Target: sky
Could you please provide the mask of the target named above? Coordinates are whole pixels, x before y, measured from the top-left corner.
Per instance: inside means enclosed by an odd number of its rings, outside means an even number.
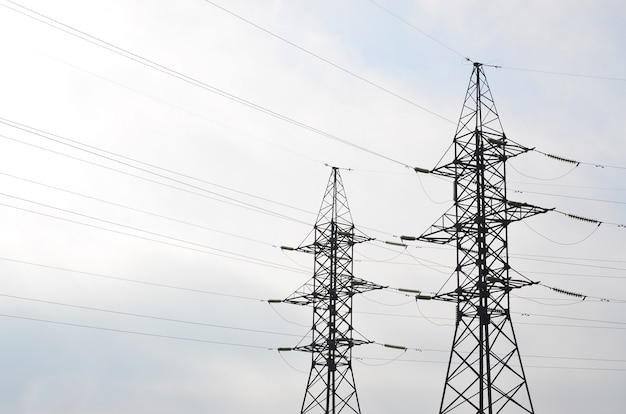
[[[474,62],[482,62],[507,137],[534,150],[508,162],[508,198],[556,210],[512,225],[509,231],[509,262],[515,271],[541,284],[512,292],[511,313],[536,413],[616,412],[626,404],[625,306],[626,174],[626,82],[625,5],[620,1],[390,1],[110,0],[0,0],[0,308],[1,412],[39,414],[299,412],[310,366],[309,353],[276,351],[308,340],[312,309],[266,301],[285,298],[312,277],[313,257],[279,248],[311,242],[311,233],[332,166],[340,167],[355,226],[376,241],[355,246],[354,274],[390,288],[354,298],[354,334],[375,343],[355,347],[353,368],[362,412],[437,412],[453,333],[453,305],[441,301],[418,302],[395,288],[435,292],[448,289],[455,262],[454,249],[415,242],[404,248],[383,243],[423,232],[451,206],[452,183],[437,177],[415,174],[411,167],[430,168],[447,159]],[[406,352],[380,344],[404,345]],[[596,221],[575,220],[567,213]]]

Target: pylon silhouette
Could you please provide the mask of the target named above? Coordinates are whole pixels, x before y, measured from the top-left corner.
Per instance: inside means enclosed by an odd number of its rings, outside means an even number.
[[[456,303],[456,320],[454,336],[439,413],[495,414],[500,413],[534,413],[533,407],[514,331],[509,308],[509,295],[511,290],[533,284],[531,281],[511,278],[508,260],[508,226],[513,222],[549,210],[523,203],[509,201],[506,192],[506,160],[530,150],[508,139],[505,135],[481,63],[475,63],[454,140],[454,160],[431,170],[416,168],[416,172],[435,174],[452,178],[454,183],[454,206],[444,214],[438,222],[418,237],[404,237],[404,239],[425,241],[442,244],[455,243],[457,252],[456,276],[457,288],[451,292],[437,295],[432,298]]]
[[[372,239],[356,233],[338,167],[333,167],[314,228],[315,240],[312,244],[299,247],[293,250],[314,254],[314,277],[282,302],[313,306],[312,342],[308,344],[288,349],[308,352],[312,353],[312,361],[301,413],[322,413],[326,414],[353,413],[360,414],[360,407],[352,369],[352,348],[370,341],[353,338],[352,311],[354,295],[383,287],[353,276],[353,245]]]

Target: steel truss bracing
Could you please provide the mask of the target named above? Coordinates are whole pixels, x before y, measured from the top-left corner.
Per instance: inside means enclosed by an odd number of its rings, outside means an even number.
[[[455,243],[457,252],[457,288],[452,292],[439,295],[434,299],[456,302],[456,325],[440,409],[440,413],[486,414],[507,413],[534,413],[509,309],[509,291],[533,283],[525,280],[516,280],[510,276],[508,258],[508,227],[511,222],[548,211],[528,204],[509,201],[506,192],[506,160],[530,150],[509,140],[503,131],[481,63],[475,63],[454,140],[455,161],[438,167],[428,172],[452,178],[454,183],[454,206],[434,225],[417,239],[442,244]]]
[[[311,343],[293,349],[312,353],[312,363],[302,407],[301,413],[322,413],[327,414],[350,413],[361,413],[352,368],[351,356],[353,347],[368,341],[353,339],[352,313],[353,295],[382,287],[353,276],[353,245],[370,239],[364,236],[356,234],[343,185],[338,168],[332,168],[332,172],[326,189],[320,211],[314,227],[315,239],[313,244],[300,247],[295,250],[314,254],[314,277],[283,302],[312,306],[313,310],[312,339]]]

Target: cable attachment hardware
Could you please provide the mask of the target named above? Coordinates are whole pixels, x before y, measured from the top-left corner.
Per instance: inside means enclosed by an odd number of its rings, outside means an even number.
[[[553,287],[550,288],[550,289],[558,293],[564,294],[564,295],[582,298],[582,300],[586,300],[586,296],[581,294],[569,291],[564,290],[559,288]]]

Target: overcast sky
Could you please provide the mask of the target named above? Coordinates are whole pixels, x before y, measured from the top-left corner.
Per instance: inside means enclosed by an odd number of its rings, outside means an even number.
[[[271,298],[285,298],[312,276],[313,257],[279,249],[311,241],[310,234],[332,166],[345,168],[341,172],[356,226],[378,241],[355,247],[355,276],[388,286],[434,292],[453,288],[449,281],[456,259],[452,248],[415,243],[406,249],[383,244],[404,234],[419,235],[451,205],[452,184],[436,177],[416,175],[409,167],[433,168],[451,144],[473,66],[465,58],[494,66],[484,68],[507,137],[537,150],[511,160],[508,171],[509,198],[557,210],[513,225],[509,232],[510,265],[519,273],[542,284],[512,292],[511,311],[536,413],[619,412],[626,404],[625,306],[626,132],[626,7],[622,1],[468,1],[348,0],[342,1],[140,0],[0,0],[0,367],[0,411],[10,413],[299,413],[310,364],[310,354],[275,350],[308,341],[311,309],[264,302]],[[406,352],[371,344],[354,349],[354,373],[363,413],[437,412],[453,333],[453,305],[442,302],[420,302],[390,289],[355,297],[354,327],[365,339],[408,347]],[[561,212],[598,220],[603,224],[574,220]],[[552,287],[587,296],[583,299],[554,292]],[[547,157],[545,153],[581,163],[575,164]]]

